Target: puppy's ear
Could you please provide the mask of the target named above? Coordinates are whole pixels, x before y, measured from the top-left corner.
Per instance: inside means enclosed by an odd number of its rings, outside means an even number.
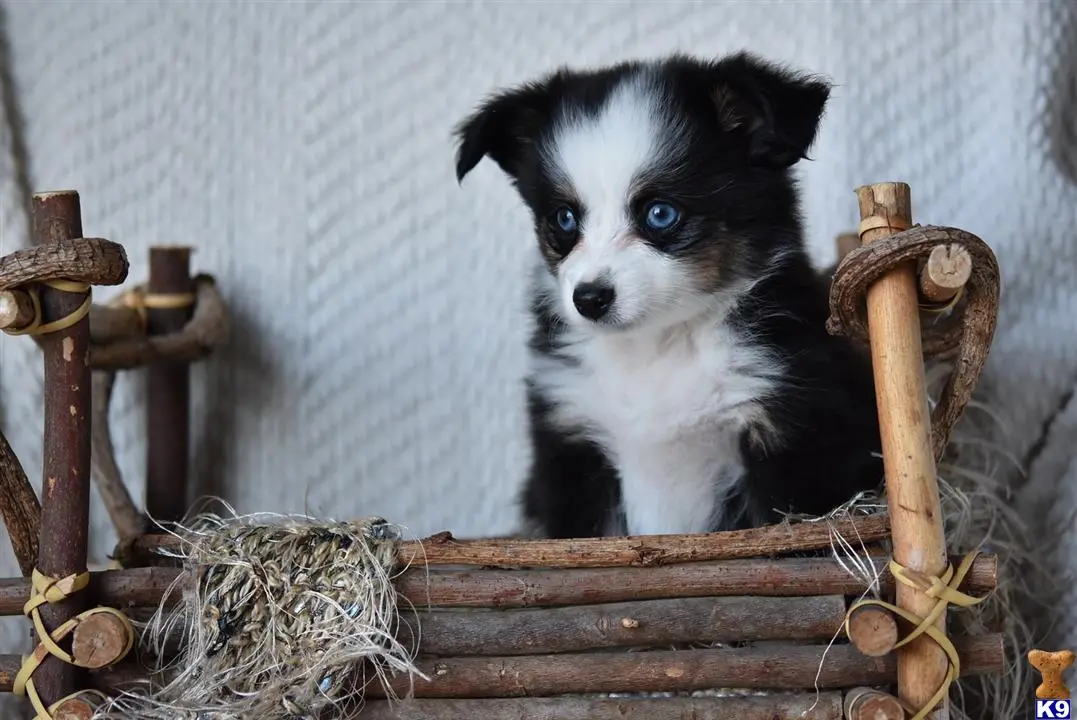
[[[527,146],[534,142],[535,136],[548,114],[551,106],[551,92],[548,83],[533,83],[506,91],[488,98],[475,112],[456,127],[455,133],[458,143],[456,162],[456,177],[460,182],[486,155],[511,177],[517,177],[520,161]]]
[[[750,158],[755,164],[771,167],[789,167],[804,157],[815,138],[821,117],[831,89],[830,84],[822,80],[791,72],[746,53],[740,53],[719,61],[713,68],[712,95],[722,127],[728,132],[744,133],[748,137]]]

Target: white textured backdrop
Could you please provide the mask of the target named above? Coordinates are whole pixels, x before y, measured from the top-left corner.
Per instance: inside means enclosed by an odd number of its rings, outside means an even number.
[[[1077,504],[1076,461],[1077,406],[1067,407],[1077,371],[1077,8],[1072,0],[909,2],[518,2],[68,2],[5,1],[4,115],[0,117],[0,204],[5,252],[25,242],[25,189],[14,170],[23,166],[33,190],[75,188],[82,193],[85,231],[127,245],[134,280],[144,279],[149,243],[191,243],[197,270],[215,273],[235,314],[235,330],[228,346],[195,372],[193,427],[196,479],[202,491],[223,494],[242,510],[306,511],[338,518],[378,512],[423,534],[451,527],[459,536],[511,532],[516,519],[513,501],[527,461],[521,402],[523,267],[531,242],[524,210],[496,169],[486,163],[459,189],[454,181],[450,129],[486,92],[565,63],[587,64],[678,50],[714,55],[744,47],[830,76],[837,84],[812,162],[804,165],[809,236],[820,263],[831,260],[833,235],[854,225],[856,184],[891,179],[912,184],[916,220],[965,227],[994,245],[1004,270],[1004,308],[986,387],[1007,424],[1002,440],[1018,462],[1047,434],[1022,499],[1031,517],[1061,522]],[[0,338],[0,397],[4,429],[35,479],[40,471],[40,370],[32,342]],[[113,418],[121,465],[135,479],[143,467],[141,376],[124,376]],[[95,503],[96,558],[112,546],[106,519]],[[1057,637],[1077,646],[1077,626],[1064,620]],[[5,545],[0,573],[15,571]]]

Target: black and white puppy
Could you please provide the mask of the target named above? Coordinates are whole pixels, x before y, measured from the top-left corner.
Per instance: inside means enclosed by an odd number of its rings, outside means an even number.
[[[680,56],[586,71],[565,70],[490,97],[458,127],[457,177],[460,181],[487,155],[510,177],[534,219],[539,251],[533,289],[532,367],[527,383],[534,458],[522,505],[536,535],[551,537],[702,532],[754,526],[777,520],[780,512],[825,514],[883,479],[872,374],[866,352],[826,332],[828,282],[812,267],[803,245],[798,194],[790,169],[810,149],[829,93],[829,85],[741,53],[711,62]]]

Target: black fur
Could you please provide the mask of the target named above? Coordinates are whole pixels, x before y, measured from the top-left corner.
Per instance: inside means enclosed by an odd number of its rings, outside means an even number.
[[[771,425],[777,430],[778,443],[753,442],[746,430],[740,443],[747,470],[737,495],[725,501],[738,511],[727,514],[712,531],[754,526],[778,520],[778,511],[824,514],[863,490],[877,488],[882,476],[872,371],[865,351],[826,332],[828,280],[813,269],[804,250],[797,191],[789,170],[811,147],[830,90],[826,83],[778,68],[743,53],[710,63],[679,56],[653,63],[626,63],[588,73],[562,70],[540,81],[492,97],[458,128],[457,176],[460,181],[487,155],[509,176],[532,211],[540,239],[546,231],[548,215],[556,202],[537,151],[560,115],[568,110],[593,114],[623,78],[646,71],[657,78],[680,134],[670,166],[677,169],[653,180],[666,196],[675,197],[691,214],[677,236],[656,245],[660,250],[701,267],[714,266],[712,291],[719,291],[741,278],[764,278],[740,298],[728,323],[743,337],[769,349],[783,362],[780,390],[761,400]],[[550,402],[529,381],[527,389],[534,460],[523,498],[524,514],[550,537],[580,537],[608,534],[621,497],[616,469],[597,444],[568,437],[550,421]],[[535,354],[557,355],[564,322],[536,294],[532,309],[536,325],[530,347]],[[559,258],[547,252],[547,261],[553,268]]]

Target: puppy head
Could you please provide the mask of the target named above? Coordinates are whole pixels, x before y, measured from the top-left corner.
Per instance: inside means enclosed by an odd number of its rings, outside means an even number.
[[[487,155],[509,176],[532,213],[539,245],[549,271],[550,298],[557,313],[571,324],[616,329],[676,323],[728,298],[762,274],[786,252],[801,248],[798,208],[789,168],[805,156],[814,139],[830,88],[825,82],[794,74],[743,53],[709,63],[679,56],[659,61],[625,63],[594,71],[561,70],[541,80],[492,96],[458,127],[457,177],[460,181]]]

